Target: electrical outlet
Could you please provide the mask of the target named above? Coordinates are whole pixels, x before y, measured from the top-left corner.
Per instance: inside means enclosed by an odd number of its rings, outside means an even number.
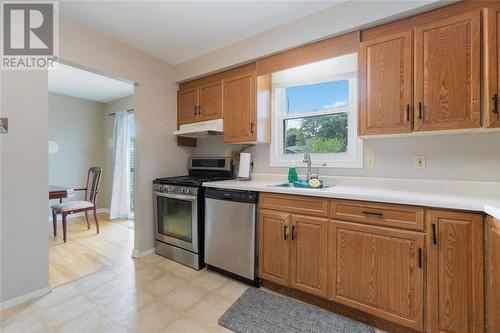
[[[373,155],[368,155],[366,159],[366,167],[369,168],[374,168],[375,166],[375,156]]]
[[[425,169],[426,167],[426,157],[423,155],[418,155],[416,156],[415,157],[415,169]]]

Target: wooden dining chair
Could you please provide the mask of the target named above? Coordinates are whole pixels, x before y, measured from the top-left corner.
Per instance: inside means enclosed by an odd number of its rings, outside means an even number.
[[[93,212],[96,225],[97,235],[99,232],[99,224],[96,212],[96,201],[102,172],[102,168],[98,167],[91,167],[88,172],[86,187],[82,188],[74,189],[74,191],[84,191],[84,200],[65,202],[59,203],[52,206],[53,224],[53,229],[54,237],[57,237],[57,215],[58,213],[62,215],[63,236],[63,241],[66,242],[67,224],[67,216],[75,213],[84,212],[85,214],[87,224],[87,228],[90,229],[89,217],[88,216],[88,211],[92,210]]]

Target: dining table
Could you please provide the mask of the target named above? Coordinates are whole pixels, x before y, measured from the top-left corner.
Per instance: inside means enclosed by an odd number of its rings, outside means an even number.
[[[61,203],[63,198],[67,198],[69,193],[72,189],[55,185],[49,185],[49,200],[58,199]]]

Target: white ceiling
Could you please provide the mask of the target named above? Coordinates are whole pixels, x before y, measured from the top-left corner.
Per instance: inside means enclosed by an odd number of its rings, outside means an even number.
[[[322,10],[340,3],[345,0],[330,0],[328,1],[60,1],[60,11],[62,15],[120,41],[135,47],[175,65],[276,27]]]
[[[134,87],[133,83],[126,82],[97,74],[63,64],[58,64],[57,68],[49,70],[48,75],[48,88],[49,92],[81,98],[95,101],[105,103],[134,94]]]

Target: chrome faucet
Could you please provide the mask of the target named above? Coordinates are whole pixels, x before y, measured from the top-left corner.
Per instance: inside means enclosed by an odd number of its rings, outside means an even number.
[[[304,157],[303,162],[307,164],[307,181],[308,183],[311,179],[312,175],[312,165],[328,166],[327,165],[326,163],[313,163],[311,159],[311,144],[310,140],[306,140],[304,153]],[[317,176],[319,179],[319,169],[317,169]]]

